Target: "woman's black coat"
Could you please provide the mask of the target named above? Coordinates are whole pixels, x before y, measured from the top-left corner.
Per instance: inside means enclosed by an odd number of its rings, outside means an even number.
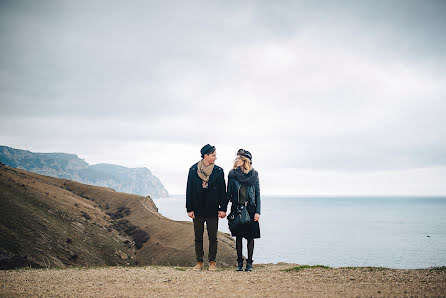
[[[226,184],[224,178],[224,170],[218,166],[214,165],[213,170],[209,178],[207,189],[203,189],[201,178],[198,176],[197,171],[198,162],[190,167],[188,176],[186,194],[186,206],[187,212],[194,211],[194,215],[211,216],[218,215],[218,211],[226,211],[227,207],[226,196]]]
[[[256,213],[260,214],[261,208],[260,191],[259,180],[257,176],[256,182],[252,185],[247,185],[247,189],[248,205],[250,210],[254,209]],[[231,201],[234,207],[234,203],[238,203],[239,199],[239,191],[241,184],[239,180],[235,177],[229,174],[228,179],[227,197],[226,202]]]

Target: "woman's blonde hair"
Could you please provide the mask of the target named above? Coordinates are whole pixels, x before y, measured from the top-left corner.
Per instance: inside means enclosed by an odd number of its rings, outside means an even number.
[[[245,162],[241,168],[242,172],[247,173],[252,169],[252,165],[250,159],[246,157],[239,155],[236,156]],[[238,162],[234,161],[233,169],[236,169],[237,167],[237,163]]]

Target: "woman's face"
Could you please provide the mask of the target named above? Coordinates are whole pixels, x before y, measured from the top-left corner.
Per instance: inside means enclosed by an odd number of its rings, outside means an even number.
[[[242,167],[244,164],[244,162],[238,154],[236,158],[237,159],[235,159],[237,167]]]

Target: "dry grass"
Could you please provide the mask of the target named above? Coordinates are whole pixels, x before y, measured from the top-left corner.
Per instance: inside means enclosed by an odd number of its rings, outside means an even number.
[[[113,267],[82,269],[40,270],[41,269],[4,271],[0,273],[0,296],[94,296],[119,297],[164,296],[258,296],[266,297],[283,296],[329,296],[340,297],[365,296],[369,297],[410,296],[444,296],[446,292],[446,270],[434,270],[424,269],[412,270],[386,269],[371,271],[367,268],[303,268],[298,271],[283,271],[297,265],[281,263],[254,265],[254,272],[237,272],[233,270],[221,269],[216,272],[204,271],[196,272],[187,267],[150,266],[142,267]]]

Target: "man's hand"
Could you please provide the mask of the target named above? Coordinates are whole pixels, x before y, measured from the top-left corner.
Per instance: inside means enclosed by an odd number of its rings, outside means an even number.
[[[226,212],[220,211],[219,210],[218,215],[220,218],[225,218],[226,216]]]
[[[261,214],[255,213],[254,217],[254,221],[259,221],[260,215]]]
[[[192,212],[188,212],[188,216],[193,219],[195,218],[194,211],[190,211]]]

